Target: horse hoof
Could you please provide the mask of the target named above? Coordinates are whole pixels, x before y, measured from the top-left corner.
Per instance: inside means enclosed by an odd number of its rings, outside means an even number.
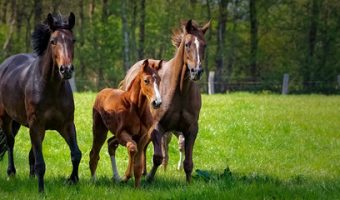
[[[7,170],[7,174],[10,178],[11,177],[15,176],[16,172],[16,169],[14,168],[10,169]]]
[[[149,173],[146,177],[146,181],[149,183],[153,182],[154,178],[155,177],[152,177]]]
[[[72,176],[74,177],[70,177],[67,181],[67,183],[71,185],[76,184],[79,182],[79,178],[76,176]]]
[[[121,177],[117,176],[113,176],[112,178],[113,182],[118,183],[119,183],[123,182]]]
[[[125,176],[123,176],[120,180],[121,183],[127,183],[129,179],[129,177]]]

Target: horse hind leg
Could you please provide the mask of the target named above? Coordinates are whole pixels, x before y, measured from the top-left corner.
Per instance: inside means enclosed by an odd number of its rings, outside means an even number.
[[[9,124],[10,128],[10,129],[7,130],[12,134],[8,135],[7,136],[8,154],[9,159],[8,160],[8,166],[7,173],[10,177],[11,176],[16,174],[16,171],[14,163],[14,157],[13,148],[14,150],[15,137],[17,134],[20,128],[20,124],[14,121],[11,121],[13,122]]]
[[[185,143],[185,139],[183,135],[184,134],[180,132],[176,133],[178,134],[178,145],[180,156],[180,158],[178,162],[177,169],[177,170],[181,170],[183,167],[183,155],[185,148],[184,150]]]
[[[170,132],[166,132],[162,137],[161,143],[163,159],[162,161],[162,165],[164,169],[164,171],[166,171],[168,163],[169,157],[169,152],[168,154],[169,146],[170,141],[171,143],[172,133]]]
[[[0,127],[0,161],[2,160],[4,155],[7,151],[8,148],[7,145],[6,135],[2,129]]]
[[[117,149],[119,144],[118,139],[114,136],[107,141],[108,145],[108,152],[110,156],[111,160],[111,164],[113,173],[113,175],[112,179],[117,182],[120,182],[121,180],[117,167],[115,156],[116,150]]]
[[[13,176],[16,174],[16,170],[14,162],[14,154],[13,152],[15,140],[15,136],[17,133],[19,129],[20,125],[15,122],[7,116],[1,119],[1,127],[5,135],[6,139],[6,144],[8,152],[8,165],[7,172],[8,176]]]
[[[95,180],[96,178],[96,169],[100,158],[99,154],[102,147],[107,137],[107,134],[108,130],[104,124],[100,115],[100,114],[95,111],[94,110],[93,119],[93,128],[92,126],[93,132],[93,138],[92,147],[89,155],[90,157],[89,165],[92,179]]]

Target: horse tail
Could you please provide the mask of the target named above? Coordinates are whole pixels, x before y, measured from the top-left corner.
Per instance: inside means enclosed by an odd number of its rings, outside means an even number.
[[[3,159],[5,152],[6,154],[7,148],[6,135],[5,134],[1,128],[0,131],[0,161]]]

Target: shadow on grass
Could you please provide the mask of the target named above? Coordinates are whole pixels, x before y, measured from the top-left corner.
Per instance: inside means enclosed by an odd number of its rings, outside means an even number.
[[[161,174],[157,175],[152,183],[147,183],[144,177],[142,180],[142,187],[139,189],[134,189],[134,178],[130,179],[127,183],[116,183],[109,177],[99,177],[94,183],[90,178],[84,177],[80,177],[80,182],[76,185],[69,185],[63,176],[45,178],[45,186],[48,193],[54,197],[61,193],[67,193],[67,199],[73,195],[80,198],[88,195],[92,197],[96,197],[96,193],[115,194],[125,195],[125,197],[131,195],[142,195],[142,197],[148,197],[157,198],[161,197],[173,199],[193,198],[196,199],[217,198],[248,199],[260,198],[279,199],[294,199],[298,198],[315,199],[331,199],[340,197],[340,180],[336,179],[319,179],[298,175],[285,180],[264,174],[253,173],[244,175],[227,169],[219,171],[205,170],[196,170],[193,174],[193,180],[191,184],[187,184],[184,177],[179,179],[171,176],[164,176]],[[6,193],[8,196],[16,193],[36,195],[37,191],[37,178],[15,177],[6,180],[0,180],[0,193]],[[0,176],[1,179],[5,176]]]

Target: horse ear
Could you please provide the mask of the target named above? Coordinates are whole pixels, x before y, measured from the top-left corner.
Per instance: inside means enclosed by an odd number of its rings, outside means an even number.
[[[186,23],[185,28],[185,29],[187,33],[191,33],[193,30],[192,19],[191,19]]]
[[[50,29],[53,31],[55,30],[54,19],[51,13],[50,12],[47,16],[47,23]]]
[[[145,59],[142,64],[141,71],[145,71],[146,70],[148,65],[149,65],[148,59]]]
[[[210,26],[211,20],[209,20],[201,29],[201,30],[203,33],[204,34],[205,34],[207,30],[208,30]]]
[[[69,29],[72,29],[74,27],[75,23],[75,16],[73,12],[71,12],[69,18],[68,17],[69,24],[68,22],[69,26]]]
[[[163,60],[160,60],[156,69],[157,70],[161,69],[163,62]]]

